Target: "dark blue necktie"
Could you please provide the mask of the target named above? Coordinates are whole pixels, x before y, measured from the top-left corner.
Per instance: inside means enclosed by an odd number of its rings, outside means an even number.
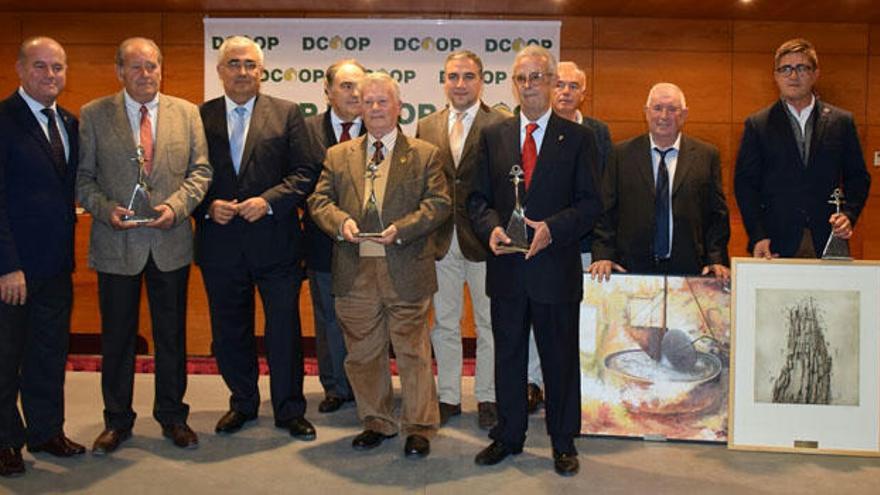
[[[669,256],[670,249],[670,236],[669,231],[670,211],[669,178],[665,157],[673,148],[662,150],[655,147],[654,150],[659,153],[660,157],[658,168],[656,183],[655,200],[655,223],[654,246],[654,257],[664,259]]]
[[[67,162],[64,147],[56,121],[56,115],[54,109],[50,108],[44,108],[40,111],[48,118],[48,127],[49,141],[54,165],[59,175],[64,176],[65,174]]]

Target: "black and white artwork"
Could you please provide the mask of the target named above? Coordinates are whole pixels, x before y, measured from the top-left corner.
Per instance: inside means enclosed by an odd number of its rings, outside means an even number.
[[[762,403],[854,406],[859,405],[859,347],[860,311],[858,291],[835,290],[756,289],[754,401]]]

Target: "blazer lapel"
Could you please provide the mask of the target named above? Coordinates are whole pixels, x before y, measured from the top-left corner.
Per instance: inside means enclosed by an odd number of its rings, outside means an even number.
[[[128,119],[123,92],[119,92],[114,99],[115,107],[112,125],[113,131],[116,135],[117,142],[124,148],[127,155],[131,158],[130,163],[135,167],[139,167],[136,160],[137,154],[137,146],[132,133],[132,125]],[[157,122],[157,135],[162,127]],[[158,158],[158,154],[154,153],[154,161]],[[162,112],[159,112],[160,124]],[[160,109],[162,100],[160,95]],[[158,151],[158,145],[154,148]]]
[[[779,100],[771,110],[768,119],[770,125],[783,137],[783,141],[782,145],[786,147],[788,151],[788,155],[802,168],[805,166],[797,146],[797,141],[791,126],[792,126],[788,112],[782,100]]]
[[[691,142],[683,135],[682,135],[673,181],[672,196],[674,196],[676,192],[681,186],[691,169],[691,162],[690,160],[692,148]]]
[[[481,103],[465,141],[462,151],[459,167],[466,162],[465,158],[471,154],[477,152],[479,142],[480,132],[482,128],[485,124],[486,116],[488,109],[485,105]]]
[[[227,119],[227,111],[225,99],[221,97],[213,102],[209,103],[206,109],[206,117],[204,120],[204,125],[207,135],[211,137],[210,141],[220,142],[219,150],[221,155],[217,158],[219,163],[210,163],[217,173],[224,169],[231,175],[235,176],[232,160],[229,139],[229,135]]]
[[[367,140],[366,136],[361,136],[348,142],[346,162],[347,161],[349,176],[356,196],[357,206],[356,212],[361,212],[364,201],[364,187],[366,160],[366,152]]]
[[[17,101],[20,103],[17,112],[17,119],[22,128],[38,143],[41,149],[45,152],[50,164],[53,159],[50,144],[40,124],[37,120],[24,100],[16,90]],[[71,149],[71,156],[73,156],[73,149]],[[67,135],[70,136],[70,130]]]
[[[638,157],[636,161],[636,173],[640,176],[644,186],[650,193],[652,204],[656,194],[656,183],[653,170],[653,158],[649,134],[645,134],[640,139],[640,143],[636,148],[638,150]]]
[[[398,134],[392,155],[388,165],[389,169],[385,192],[382,203],[383,205],[382,211],[386,211],[385,205],[389,202],[389,198],[397,188],[404,180],[405,175],[407,171],[407,164],[411,148],[409,144],[408,139],[399,129]]]
[[[324,135],[323,143],[327,148],[331,147],[336,144],[338,144],[332,124],[331,110],[332,109],[328,108],[323,117],[322,122],[322,127]]]
[[[267,110],[268,102],[266,98],[258,94],[255,101],[252,115],[251,115],[244,147],[240,164],[239,177],[244,176],[250,166],[250,159],[255,147],[261,136]]]
[[[823,142],[822,138],[829,119],[830,109],[826,107],[817,99],[815,103],[814,112],[814,125],[807,159],[808,167],[811,167],[816,155],[816,149]]]

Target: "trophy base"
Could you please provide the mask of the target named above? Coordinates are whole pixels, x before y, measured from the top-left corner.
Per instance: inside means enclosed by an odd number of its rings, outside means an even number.
[[[362,238],[379,238],[383,237],[383,233],[373,232],[361,232],[357,234],[357,237]]]
[[[826,244],[822,254],[822,259],[827,260],[839,260],[848,261],[853,260],[849,248],[848,241],[835,236],[834,234],[831,234]]]
[[[121,222],[128,224],[137,224],[137,225],[149,223],[154,221],[159,217],[154,218],[146,217],[130,217],[128,218],[123,218]]]
[[[497,251],[502,254],[523,253],[523,254],[528,253],[530,247],[526,247],[514,245],[499,244],[496,248]]]

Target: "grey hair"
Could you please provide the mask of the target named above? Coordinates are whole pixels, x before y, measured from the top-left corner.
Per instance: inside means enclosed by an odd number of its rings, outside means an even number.
[[[118,47],[116,52],[115,59],[116,66],[120,68],[124,67],[125,60],[124,59],[125,52],[132,43],[139,42],[144,42],[150,46],[156,52],[158,63],[161,67],[163,59],[162,53],[159,47],[152,39],[141,37],[132,37],[122,41]]]
[[[243,47],[251,47],[255,49],[258,56],[258,62],[261,67],[264,63],[264,55],[262,50],[258,44],[251,39],[247,37],[239,35],[235,35],[225,39],[218,49],[217,61],[218,65],[224,60],[228,52],[234,48]]]
[[[522,59],[532,57],[544,59],[547,73],[551,75],[557,75],[558,68],[556,59],[552,53],[545,48],[538,45],[530,44],[525,47],[517,53],[510,73],[513,73],[517,65]]]
[[[685,96],[683,92],[680,87],[672,83],[666,82],[661,82],[655,84],[650,90],[645,104],[646,108],[650,106],[651,100],[654,95],[656,91],[663,89],[669,89],[675,91],[679,96],[681,104],[682,109],[687,109],[687,105]]]
[[[401,101],[399,83],[393,78],[385,72],[370,72],[363,77],[358,83],[357,88],[360,93],[363,94],[364,89],[370,86],[378,85],[390,88],[393,95],[399,104]]]

